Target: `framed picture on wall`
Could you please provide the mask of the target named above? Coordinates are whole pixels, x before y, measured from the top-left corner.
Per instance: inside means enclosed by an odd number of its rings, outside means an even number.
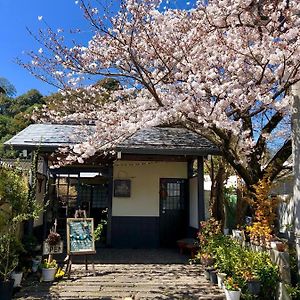
[[[130,197],[131,193],[131,181],[129,180],[121,180],[117,179],[119,180],[114,180],[114,197]]]

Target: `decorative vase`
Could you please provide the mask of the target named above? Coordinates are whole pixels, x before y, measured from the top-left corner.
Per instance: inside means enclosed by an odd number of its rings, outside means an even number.
[[[241,295],[241,290],[235,291],[225,289],[225,292],[226,300],[239,300]]]
[[[55,268],[42,268],[42,280],[46,282],[54,281],[55,276],[57,269]]]
[[[1,300],[10,300],[12,299],[13,291],[14,280],[11,279],[7,281],[0,281],[0,290]]]
[[[257,280],[250,280],[252,281],[248,281],[247,284],[249,293],[253,295],[259,295],[260,291],[260,282]]]
[[[223,288],[224,280],[225,279],[227,274],[225,273],[217,273],[217,277],[218,285],[219,288]]]
[[[23,276],[23,272],[15,272],[15,271],[11,273],[11,279],[15,280],[14,281],[13,287],[20,287],[21,285],[22,278]]]

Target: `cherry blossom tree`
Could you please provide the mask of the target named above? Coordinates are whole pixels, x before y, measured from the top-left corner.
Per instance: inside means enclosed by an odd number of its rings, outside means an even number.
[[[62,29],[55,30],[48,27],[34,36],[44,45],[39,51],[30,53],[30,63],[21,63],[37,77],[59,87],[66,97],[60,111],[48,110],[54,122],[82,122],[93,121],[97,128],[95,135],[86,143],[75,146],[68,158],[82,161],[97,151],[107,151],[140,128],[162,125],[183,126],[205,137],[217,145],[226,159],[241,177],[249,189],[261,179],[273,181],[282,169],[292,150],[290,134],[290,112],[292,97],[289,88],[300,80],[300,40],[300,3],[296,0],[208,0],[200,1],[191,9],[170,9],[159,0],[128,0],[121,2],[119,11],[110,15],[109,10],[84,0],[77,1],[92,28],[93,35],[87,44],[67,40]],[[101,76],[117,78],[123,87],[111,94],[112,101],[101,103],[95,100],[104,91],[93,84]],[[80,96],[68,101],[68,95],[79,89]],[[76,106],[76,112],[69,108]]]

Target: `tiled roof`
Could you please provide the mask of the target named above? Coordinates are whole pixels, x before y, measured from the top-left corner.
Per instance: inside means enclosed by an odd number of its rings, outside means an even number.
[[[213,144],[203,137],[195,133],[183,128],[166,128],[157,127],[153,128],[141,129],[116,147],[116,150],[124,153],[141,154],[153,154],[176,155],[197,155],[218,154],[219,150]],[[12,146],[16,149],[26,149],[30,150],[38,148],[42,151],[52,152],[59,147],[70,146],[87,140],[87,135],[83,133],[82,127],[77,125],[32,124],[5,143],[6,147]],[[95,126],[87,126],[89,134],[93,134]]]
[[[184,155],[182,154],[191,155],[197,155],[218,154],[219,152],[218,148],[205,138],[191,131],[184,128],[154,127],[153,128],[141,129],[132,136],[127,139],[117,147],[117,151],[120,151],[124,153],[147,154],[161,154]]]
[[[16,149],[26,149],[31,150],[37,148],[41,150],[53,151],[60,147],[69,146],[82,142],[86,141],[86,137],[81,129],[83,127],[76,125],[47,124],[31,124],[23,130],[6,142],[4,143],[6,147],[12,146]],[[89,130],[92,134],[96,128],[93,126],[88,126]]]

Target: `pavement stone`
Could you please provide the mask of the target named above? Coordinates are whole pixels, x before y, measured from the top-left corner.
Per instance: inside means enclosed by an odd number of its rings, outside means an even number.
[[[174,299],[183,300],[187,299],[208,300],[217,300],[226,299],[223,291],[216,286],[211,284],[205,279],[200,265],[189,265],[186,257],[185,262],[179,262],[182,258],[181,256],[173,265],[168,259],[166,263],[154,261],[154,263],[140,263],[140,260],[127,263],[110,263],[99,263],[95,264],[96,276],[94,276],[89,269],[86,273],[84,264],[73,264],[70,279],[64,279],[58,282],[50,283],[40,282],[37,280],[30,283],[24,282],[23,287],[19,292],[15,294],[14,299],[24,300],[49,299],[60,299],[65,300],[70,299],[79,299],[126,300],[165,299],[170,300]]]

